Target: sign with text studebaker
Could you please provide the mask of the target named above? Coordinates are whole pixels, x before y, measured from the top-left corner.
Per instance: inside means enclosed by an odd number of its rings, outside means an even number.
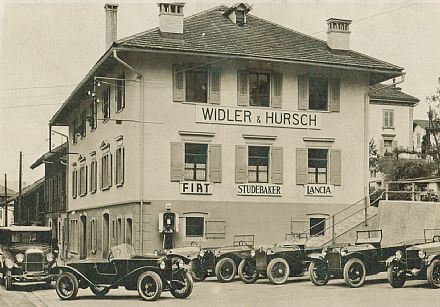
[[[305,129],[321,129],[321,119],[319,113],[303,112],[268,109],[223,107],[213,106],[206,106],[196,105],[196,122],[201,123],[221,124],[232,125],[258,126],[288,128]]]

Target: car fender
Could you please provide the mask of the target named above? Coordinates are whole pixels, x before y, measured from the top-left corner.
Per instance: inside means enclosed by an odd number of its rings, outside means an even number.
[[[86,276],[76,269],[68,266],[57,266],[53,268],[52,267],[51,272],[54,272],[54,274],[60,274],[63,272],[69,272],[73,274],[78,278],[80,278],[87,282],[89,286],[95,286]]]
[[[310,260],[311,261],[316,261],[327,262],[327,261],[323,255],[322,253],[311,253],[313,254],[309,254],[308,257]]]
[[[217,262],[222,259],[225,258],[229,258],[233,260],[237,265],[241,262],[241,260],[245,259],[247,256],[244,254],[232,252],[228,252],[228,253],[223,254],[218,257],[216,261]]]
[[[435,255],[430,255],[426,260],[427,265],[430,265],[434,260],[439,259],[440,259],[440,255],[438,254],[433,254]]]

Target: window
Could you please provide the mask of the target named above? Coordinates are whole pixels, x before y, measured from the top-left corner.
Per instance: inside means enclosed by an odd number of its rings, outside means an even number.
[[[237,10],[236,10],[235,14],[236,18],[236,24],[240,25],[244,25],[245,21],[245,12],[240,10],[241,11]]]
[[[81,164],[79,171],[79,195],[82,196],[86,195],[87,193],[87,167],[84,160],[84,162],[85,163]]]
[[[117,220],[117,228],[116,243],[119,244],[123,242],[122,237],[122,220],[123,219],[119,218]]]
[[[115,85],[115,90],[116,108],[116,112],[118,112],[122,110],[125,106],[125,74],[123,74],[118,78],[121,80],[116,80]]]
[[[95,100],[89,107],[89,118],[88,116],[90,130],[92,131],[96,129],[97,125],[97,106]]]
[[[389,139],[385,139],[387,140],[384,140],[384,147],[385,149],[389,149],[393,147],[393,140]]]
[[[71,234],[70,241],[70,248],[71,252],[77,253],[78,251],[79,242],[78,231],[78,220],[71,220],[70,223],[70,236]]]
[[[383,113],[383,127],[386,128],[394,128],[394,110],[384,110]]]
[[[77,164],[73,165],[72,176],[72,197],[75,198],[77,197],[77,172],[76,165]]]
[[[102,156],[101,163],[101,189],[105,190],[112,186],[112,157],[111,153],[108,152]]]
[[[125,156],[124,147],[120,146],[116,149],[115,158],[116,156],[116,160],[115,169],[116,167],[115,173],[116,185],[119,186],[123,184],[124,180],[124,160]]]
[[[77,144],[79,133],[78,123],[78,119],[76,117],[73,122],[73,127],[72,131],[73,129],[72,142],[73,144]]]
[[[95,158],[92,159],[90,166],[90,191],[91,193],[95,193],[97,188],[97,163]]]
[[[103,117],[104,121],[108,120],[110,117],[110,89],[108,86],[104,91],[103,95],[102,110]]]
[[[90,223],[90,249],[92,253],[96,253],[97,249],[97,224],[95,219],[92,219]]]
[[[250,97],[249,106],[256,106],[269,107],[270,103],[270,73],[249,73],[249,87]]]
[[[132,235],[133,235],[132,226],[132,220],[131,218],[127,218],[126,221],[125,239],[125,243],[129,244],[133,244]]]
[[[309,219],[310,231],[310,236],[316,236],[320,235],[320,236],[324,235],[325,229],[325,218],[311,218]]]
[[[185,171],[184,178],[185,180],[200,181],[207,181],[207,151],[208,145],[206,144],[185,143]]]
[[[308,184],[326,184],[327,182],[328,155],[328,149],[316,149],[308,148]]]
[[[86,135],[86,124],[87,120],[86,111],[83,111],[81,114],[81,123],[79,127],[79,132],[81,136],[81,138],[84,138]]]
[[[269,146],[248,146],[248,181],[256,183],[267,183],[269,178],[268,174],[269,168]]]
[[[187,217],[185,218],[186,226],[186,237],[203,237],[204,235],[204,223],[205,218],[203,217]]]
[[[208,77],[208,73],[206,69],[202,70],[192,69],[185,71],[186,81],[186,101],[195,102],[199,102],[206,103],[207,101]]]
[[[309,80],[309,110],[328,110],[328,83],[329,83],[327,78],[315,78],[311,77]]]

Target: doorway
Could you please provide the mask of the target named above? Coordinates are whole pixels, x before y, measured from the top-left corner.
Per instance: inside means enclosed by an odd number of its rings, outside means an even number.
[[[87,257],[87,218],[84,214],[80,219],[81,223],[80,226],[80,259],[86,259]]]

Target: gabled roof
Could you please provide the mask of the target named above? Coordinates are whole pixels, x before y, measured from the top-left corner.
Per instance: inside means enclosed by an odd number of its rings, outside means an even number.
[[[0,185],[0,197],[4,197],[5,195],[5,187],[2,185]],[[8,188],[7,189],[7,193],[8,197],[9,197],[15,194],[16,192]],[[0,204],[0,205],[4,205],[2,204]]]
[[[29,193],[43,185],[44,185],[45,178],[43,177],[42,177],[30,185],[22,189],[22,196]],[[18,198],[19,197],[19,193],[17,192],[9,198],[9,200],[13,200]]]
[[[48,152],[44,154],[33,163],[30,167],[32,169],[34,169],[40,165],[44,163],[44,161],[48,160],[54,156],[57,155],[63,155],[67,150],[67,142],[60,145]]]
[[[233,23],[224,13],[228,8],[224,6],[220,6],[184,19],[184,40],[166,38],[162,37],[158,27],[154,29],[117,41],[114,46],[119,47],[148,49],[189,52],[217,55],[236,55],[246,57],[264,58],[270,60],[281,60],[323,64],[331,64],[340,66],[398,72],[403,70],[403,68],[350,50],[343,54],[332,52],[328,47],[326,42],[295,31],[266,20],[248,14],[246,25],[240,26]]]
[[[387,102],[407,104],[413,104],[411,105],[417,104],[420,100],[417,98],[406,93],[402,92],[400,87],[390,86],[383,84],[377,84],[370,87],[371,91],[369,95],[371,100]]]

